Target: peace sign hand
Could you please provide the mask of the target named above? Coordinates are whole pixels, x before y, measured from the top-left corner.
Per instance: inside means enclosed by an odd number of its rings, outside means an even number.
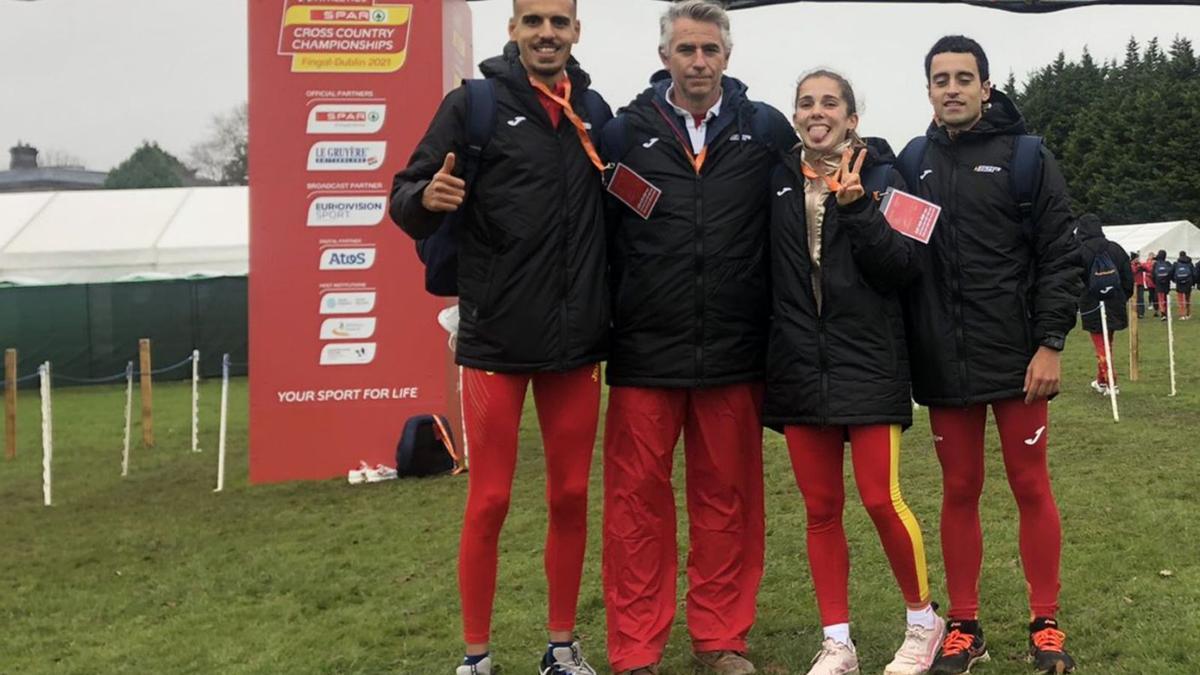
[[[865,149],[859,152],[858,156],[851,167],[851,159],[853,155],[853,150],[849,148],[843,151],[841,164],[836,177],[840,186],[836,194],[837,203],[842,207],[854,203],[865,195],[865,189],[862,184],[860,174],[867,153]]]

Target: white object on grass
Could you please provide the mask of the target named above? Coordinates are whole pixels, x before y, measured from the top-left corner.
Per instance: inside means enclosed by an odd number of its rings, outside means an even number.
[[[1110,399],[1114,421],[1119,423],[1119,414],[1116,396],[1117,396],[1117,387],[1114,375],[1111,350],[1110,345],[1110,335],[1108,327],[1106,306],[1103,300],[1101,300],[1099,306],[1102,328],[1102,339],[1103,337],[1108,386],[1107,391]]]
[[[44,506],[52,506],[52,471],[53,437],[50,361],[46,361],[39,367],[42,421],[43,461],[43,484]]]
[[[225,475],[226,445],[227,427],[230,360],[229,354],[225,353],[222,359],[222,383],[220,407],[219,439],[218,452],[218,466],[217,485],[214,492],[223,491]]]
[[[198,444],[199,424],[199,366],[200,354],[199,350],[193,350],[192,355],[192,425],[191,448],[192,452],[201,452]]]
[[[121,476],[125,478],[128,474],[130,450],[132,415],[133,371],[133,361],[128,361],[126,369],[126,396],[124,424],[124,434],[121,471]]]

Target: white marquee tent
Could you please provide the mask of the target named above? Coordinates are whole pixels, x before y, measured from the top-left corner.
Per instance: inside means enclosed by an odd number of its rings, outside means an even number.
[[[237,186],[122,190],[99,190],[0,194],[0,283],[79,283],[115,281],[132,277],[158,278],[195,275],[245,275],[248,270],[248,244],[249,234],[248,187]]]
[[[1180,251],[1187,251],[1189,255],[1194,258],[1200,253],[1200,229],[1188,221],[1172,221],[1159,223],[1105,226],[1103,230],[1106,238],[1121,245],[1128,252],[1136,251],[1140,253],[1143,260],[1154,255],[1158,250],[1166,250],[1168,259],[1174,260]]]

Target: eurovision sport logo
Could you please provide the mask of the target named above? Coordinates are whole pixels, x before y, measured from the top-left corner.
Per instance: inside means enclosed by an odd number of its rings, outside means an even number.
[[[357,226],[370,227],[377,226],[383,219],[387,211],[388,201],[386,196],[363,195],[359,196],[318,197],[309,204],[307,220],[307,227],[353,227]]]
[[[310,149],[307,164],[308,171],[370,171],[380,169],[386,157],[387,141],[346,142],[324,141],[314,144]]]
[[[308,134],[370,134],[377,133],[382,129],[386,114],[386,104],[318,104],[309,112],[306,130]]]

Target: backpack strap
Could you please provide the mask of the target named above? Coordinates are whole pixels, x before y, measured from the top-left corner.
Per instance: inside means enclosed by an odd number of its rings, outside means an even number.
[[[469,188],[477,175],[482,162],[483,150],[490,141],[496,123],[497,107],[494,83],[489,79],[470,79],[464,81],[467,105],[467,145],[465,149],[463,179]],[[460,209],[453,213],[461,213]]]
[[[929,139],[925,136],[919,136],[911,140],[901,152],[896,161],[895,167],[904,179],[908,191],[915,194],[920,180],[919,171],[929,144]]]
[[[585,122],[588,126],[588,132],[593,144],[599,149],[601,128],[597,128],[598,121],[603,120],[607,117],[611,117],[611,113],[607,104],[599,93],[591,89],[586,89],[581,96],[586,118]]]
[[[1033,216],[1034,204],[1041,174],[1041,149],[1043,142],[1042,136],[1022,135],[1015,138],[1013,149],[1013,154],[1009,172],[1010,192],[1017,205],[1021,220],[1027,232],[1031,235],[1034,229]]]
[[[628,133],[628,121],[626,115],[618,114],[608,121],[599,135],[601,140],[598,146],[601,152],[603,160],[610,165],[614,165],[622,161],[632,147],[634,142],[631,134]]]
[[[451,475],[458,475],[467,471],[464,463],[455,446],[450,428],[449,421],[441,415],[435,414],[430,417],[432,417],[438,437],[453,461],[454,465]]]
[[[893,164],[889,162],[885,162],[872,165],[864,170],[861,177],[861,181],[866,193],[876,201],[878,201],[890,186],[890,177]]]

